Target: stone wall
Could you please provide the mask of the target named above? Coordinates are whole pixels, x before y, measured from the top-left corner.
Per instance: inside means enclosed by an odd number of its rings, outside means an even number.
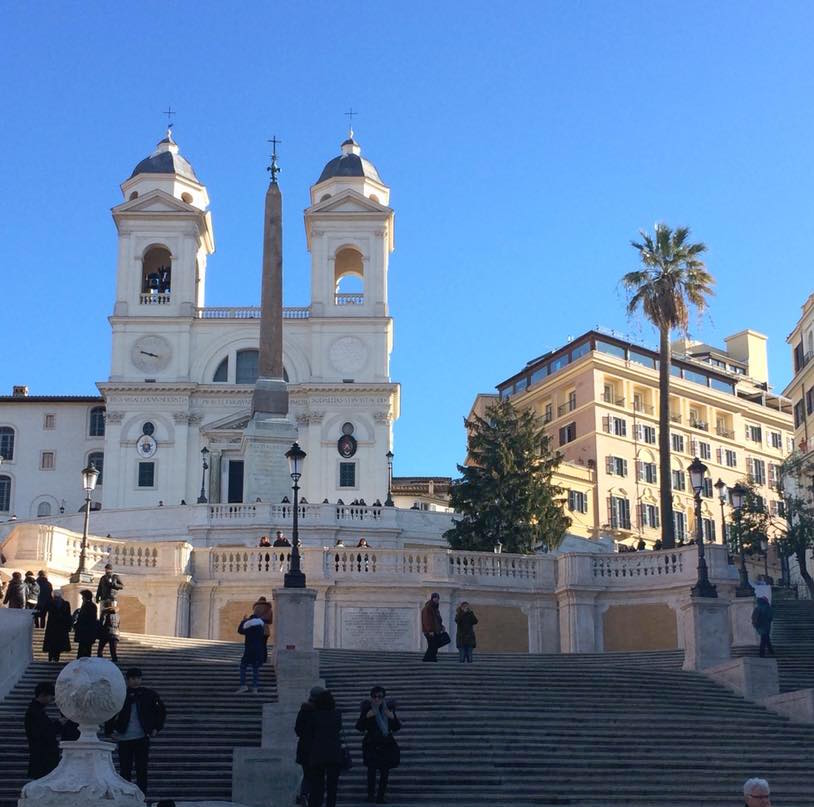
[[[0,645],[4,650],[0,655],[0,701],[14,687],[33,658],[32,647],[33,623],[32,611],[24,609],[13,609],[0,607]]]
[[[611,604],[603,614],[603,647],[605,651],[658,650],[678,649],[678,630],[676,613],[667,603]]]

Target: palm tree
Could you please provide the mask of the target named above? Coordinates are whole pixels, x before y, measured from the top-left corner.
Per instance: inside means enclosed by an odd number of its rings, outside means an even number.
[[[699,256],[707,250],[704,242],[688,243],[690,228],[680,227],[673,230],[665,224],[657,223],[653,235],[640,230],[641,242],[631,241],[639,256],[641,268],[624,275],[621,282],[629,296],[627,307],[627,315],[632,315],[640,309],[646,318],[658,329],[660,338],[659,389],[659,421],[660,491],[662,544],[665,549],[674,547],[675,542],[671,484],[671,460],[669,383],[671,374],[671,332],[679,328],[686,335],[689,322],[689,308],[694,307],[699,314],[707,308],[707,297],[713,294],[714,279]]]

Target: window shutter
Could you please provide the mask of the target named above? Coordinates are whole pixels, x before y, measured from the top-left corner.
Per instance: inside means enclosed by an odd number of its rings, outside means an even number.
[[[614,516],[613,497],[609,496],[607,500],[608,506],[608,522],[612,528],[616,526]]]
[[[722,449],[720,448],[716,448],[716,460],[718,464],[722,464]]]
[[[585,514],[587,514],[588,510],[588,495],[583,493],[582,498],[582,507],[581,512]]]
[[[639,524],[643,526],[646,525],[646,506],[642,503],[637,504],[637,512]]]
[[[620,435],[622,436],[626,436],[626,420],[624,419],[618,419],[618,421],[620,425]]]
[[[690,442],[690,452],[693,456],[697,456],[699,448],[697,440],[693,438]]]
[[[626,459],[622,459],[622,476],[627,476],[628,470],[628,463]]]
[[[620,499],[620,501],[623,517],[622,526],[627,529],[631,528],[630,527],[630,505],[629,500],[625,499]]]
[[[606,460],[606,470],[609,475],[614,473],[613,461],[613,457],[607,455]]]
[[[659,508],[654,506],[654,522],[653,526],[657,528],[660,526],[659,509]]]
[[[610,416],[603,416],[602,420],[603,426],[603,431],[609,434],[611,430],[610,427]]]
[[[634,439],[641,441],[642,439],[642,428],[641,424],[634,424],[634,428],[633,433]]]
[[[643,464],[640,460],[636,460],[636,475],[637,481],[641,481],[643,478]]]

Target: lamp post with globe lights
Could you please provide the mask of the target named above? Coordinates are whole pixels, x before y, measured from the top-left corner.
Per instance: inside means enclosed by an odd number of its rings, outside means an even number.
[[[197,503],[207,503],[207,498],[205,494],[205,477],[208,467],[207,457],[210,452],[205,445],[201,450],[202,464],[202,478],[200,495],[197,500]]]
[[[735,593],[737,597],[754,597],[754,589],[748,579],[748,575],[745,564],[745,549],[742,532],[742,509],[745,503],[748,489],[740,483],[738,483],[730,489],[730,499],[735,515],[735,519],[737,531],[740,562],[740,581]]]
[[[392,497],[392,480],[393,462],[394,454],[391,449],[386,454],[388,469],[388,475],[387,496],[384,503],[386,507],[393,507],[394,503]]]
[[[83,531],[78,568],[70,577],[70,583],[92,583],[93,576],[87,571],[86,564],[87,548],[91,494],[96,486],[99,472],[91,461],[81,472],[82,486],[86,493]]]
[[[714,485],[718,493],[721,511],[722,526],[721,539],[722,544],[726,545],[726,529],[725,506],[727,495],[727,486],[720,477],[719,479]]]
[[[284,588],[305,588],[306,582],[305,574],[301,571],[298,532],[298,506],[299,480],[302,474],[302,467],[306,454],[296,441],[285,455],[289,461],[290,475],[293,482],[292,543],[290,569],[284,576]]]
[[[694,494],[696,527],[696,542],[698,558],[698,571],[696,584],[691,589],[692,597],[717,598],[717,589],[709,580],[707,565],[705,557],[704,546],[703,528],[701,514],[701,494],[706,473],[708,469],[696,456],[688,469]]]

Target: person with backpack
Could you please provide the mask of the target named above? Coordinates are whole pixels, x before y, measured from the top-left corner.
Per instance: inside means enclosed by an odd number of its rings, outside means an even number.
[[[105,600],[102,605],[102,609],[99,624],[97,657],[103,657],[103,652],[106,645],[110,645],[110,653],[111,659],[114,663],[118,663],[117,649],[120,636],[120,619],[117,604],[115,600]]]
[[[3,604],[13,609],[24,609],[26,602],[26,587],[20,572],[16,571],[12,573],[12,577],[7,586],[3,602]]]
[[[77,658],[88,657],[92,655],[93,645],[97,639],[98,633],[97,608],[93,601],[93,592],[85,588],[80,593],[82,600],[81,606],[76,613],[74,622],[75,632],[74,638],[78,646]]]
[[[238,633],[244,636],[244,651],[240,665],[240,685],[235,694],[245,693],[249,690],[246,684],[246,673],[249,666],[252,670],[252,694],[259,694],[259,669],[265,662],[267,658],[267,652],[265,634],[265,623],[260,617],[254,616],[250,617],[244,614],[238,628]]]
[[[36,616],[36,611],[39,594],[39,586],[32,571],[26,571],[24,580],[25,592],[25,607],[28,609],[35,610],[35,618]]]

